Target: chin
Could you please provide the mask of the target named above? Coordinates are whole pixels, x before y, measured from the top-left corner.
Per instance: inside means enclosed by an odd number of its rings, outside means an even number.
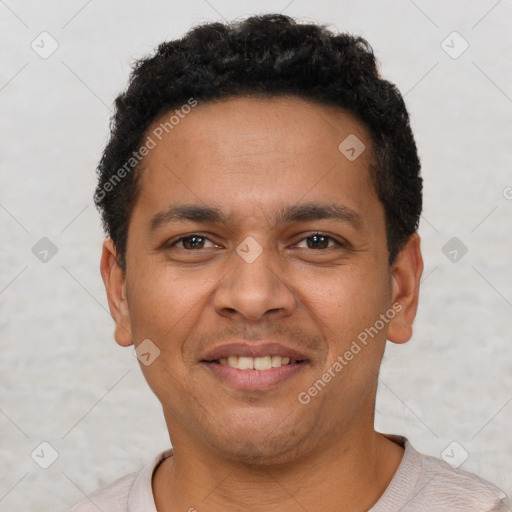
[[[283,446],[281,443],[279,446],[269,446],[268,441],[258,443],[254,441],[241,442],[236,445],[232,444],[229,448],[229,452],[224,452],[225,457],[237,463],[242,463],[248,466],[256,466],[261,467],[270,466],[274,467],[279,464],[283,464],[296,459],[298,449],[296,445]]]
[[[295,458],[299,450],[304,450],[309,434],[307,429],[301,429],[298,424],[289,414],[288,421],[281,417],[272,422],[255,422],[239,424],[235,421],[223,424],[225,428],[217,432],[222,438],[211,439],[211,446],[215,446],[220,455],[239,463],[243,462],[249,465],[273,465],[286,462]]]

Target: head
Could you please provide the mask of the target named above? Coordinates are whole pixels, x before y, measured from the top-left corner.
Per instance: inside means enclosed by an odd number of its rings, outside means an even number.
[[[184,38],[160,45],[156,54],[135,64],[127,90],[117,98],[111,136],[99,166],[99,182],[95,197],[108,236],[103,249],[101,267],[116,328],[114,337],[121,346],[134,344],[150,355],[140,362],[146,379],[162,404],[173,443],[203,443],[225,456],[281,461],[372,425],[378,371],[387,339],[401,344],[411,337],[422,267],[417,230],[421,208],[420,166],[406,108],[397,87],[379,76],[374,55],[366,40],[345,34],[335,35],[322,26],[298,24],[283,15],[266,15],[227,25],[213,23],[194,28]],[[270,356],[289,352],[298,363],[281,371],[282,380],[254,386],[232,382],[219,361],[242,349],[259,355],[264,344]]]

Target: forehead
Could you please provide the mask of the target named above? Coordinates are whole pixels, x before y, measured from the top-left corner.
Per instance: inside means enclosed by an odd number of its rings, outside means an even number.
[[[293,96],[268,98],[240,97],[200,104],[180,116],[174,116],[172,124],[168,122],[175,111],[165,114],[154,122],[145,135],[154,139],[155,146],[144,159],[140,168],[139,190],[137,202],[147,209],[167,209],[170,203],[189,203],[224,205],[227,215],[236,208],[250,215],[256,205],[279,209],[286,203],[294,204],[304,198],[309,204],[320,198],[329,203],[342,199],[347,206],[360,202],[364,195],[375,197],[368,169],[373,161],[371,140],[363,124],[342,109],[304,100]],[[356,157],[345,151],[353,147]]]
[[[363,141],[368,149],[371,144],[367,131],[361,122],[348,112],[338,107],[323,104],[288,95],[265,98],[245,96],[212,101],[187,109],[188,113],[178,116],[169,111],[154,121],[146,134],[153,138],[158,146],[174,144],[173,153],[177,155],[186,151],[189,157],[209,155],[220,157],[224,155],[239,156],[248,155],[253,148],[262,156],[260,145],[264,142],[270,155],[278,151],[283,154],[302,154],[312,159],[321,157],[326,151],[338,157],[339,145],[347,136],[352,135]],[[151,151],[144,163],[149,163],[155,158],[155,152]],[[367,150],[362,159],[369,163],[371,151]],[[182,109],[178,108],[173,111],[177,113]],[[158,157],[162,151],[156,151]]]

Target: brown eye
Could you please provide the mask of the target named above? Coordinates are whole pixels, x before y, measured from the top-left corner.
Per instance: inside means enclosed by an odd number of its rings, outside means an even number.
[[[318,233],[307,237],[301,240],[299,243],[306,241],[306,247],[309,249],[320,249],[320,250],[329,248],[335,245],[342,245],[333,238],[329,236]],[[329,245],[330,241],[333,244]]]
[[[207,241],[211,243],[206,237],[198,235],[191,235],[184,237],[180,238],[170,245],[170,247],[174,247],[178,246],[180,248],[187,250],[192,250],[205,249],[204,245]],[[181,247],[178,245],[181,244]]]

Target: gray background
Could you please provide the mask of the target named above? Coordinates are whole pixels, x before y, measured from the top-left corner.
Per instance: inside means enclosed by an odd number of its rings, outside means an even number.
[[[0,511],[63,511],[98,487],[139,468],[170,445],[160,407],[145,382],[131,348],[117,347],[98,266],[103,233],[92,200],[96,165],[107,137],[113,99],[125,85],[132,60],[147,54],[161,41],[178,37],[198,22],[246,17],[250,14],[277,11],[367,37],[380,60],[383,74],[398,85],[406,99],[419,149],[425,182],[424,209],[420,228],[425,264],[420,305],[413,339],[404,346],[389,344],[381,374],[376,421],[379,430],[407,435],[418,450],[438,456],[454,441],[446,453],[458,464],[469,454],[461,467],[484,477],[512,492],[512,313],[512,178],[511,167],[512,127],[512,4],[510,0],[461,1],[277,1],[189,0],[185,2],[75,0],[66,2],[0,1],[1,66],[0,75],[1,130],[0,235]],[[39,51],[51,49],[51,40],[39,34],[45,30],[58,42],[58,49],[45,60],[30,47],[33,40]],[[58,248],[44,257],[45,245],[32,248],[45,236]],[[47,470],[37,465],[51,462],[52,449],[40,442],[46,441],[59,455]],[[459,56],[466,40],[470,47]]]

